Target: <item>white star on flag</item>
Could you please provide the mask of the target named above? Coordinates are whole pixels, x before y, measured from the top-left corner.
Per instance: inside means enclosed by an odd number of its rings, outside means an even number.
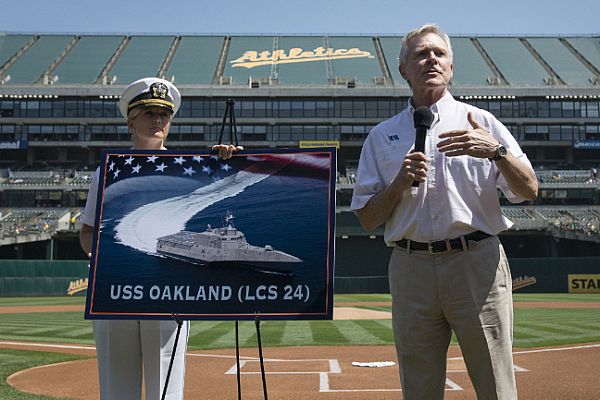
[[[191,176],[196,173],[196,171],[191,167],[187,168],[184,168],[184,173],[182,174]]]
[[[131,156],[125,160],[125,165],[131,165],[134,159],[135,158]]]
[[[109,165],[109,171],[113,171],[113,170],[115,166],[116,165],[114,161]]]
[[[202,168],[202,172],[209,174],[212,173],[212,169],[208,166],[203,166]]]
[[[215,155],[211,156],[210,158],[216,161],[219,161],[219,156]]]
[[[174,158],[174,163],[176,164],[183,165],[184,161],[185,162],[187,161],[184,159],[185,158],[181,156],[179,157]]]
[[[160,158],[156,156],[150,156],[148,157],[147,158],[147,162],[155,163],[156,159]]]
[[[232,167],[230,165],[226,164],[221,164],[220,167],[221,170],[229,171]]]
[[[139,172],[141,168],[141,167],[139,164],[134,167],[132,167],[132,174],[135,173],[139,173]]]
[[[116,169],[116,171],[114,171],[114,174],[113,179],[116,179],[119,175],[121,171],[120,169]]]
[[[161,163],[162,164],[156,166],[156,168],[155,172],[157,171],[164,172],[164,171],[167,167],[164,163],[165,162]]]
[[[197,162],[200,163],[204,160],[204,158],[200,156],[193,156],[192,159]]]

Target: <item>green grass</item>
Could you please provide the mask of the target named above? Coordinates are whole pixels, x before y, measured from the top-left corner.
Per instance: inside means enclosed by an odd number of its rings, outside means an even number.
[[[391,301],[391,296],[388,294],[339,294],[334,296],[334,303],[351,302],[372,302]]]
[[[516,301],[541,302],[554,302],[558,301],[563,302],[600,302],[600,293],[581,293],[577,294],[563,293],[551,293],[549,294],[513,294],[513,300]]]
[[[261,326],[261,338],[265,346],[348,345],[384,345],[393,343],[391,320],[355,320],[353,321],[262,321]],[[514,346],[520,348],[535,347],[600,341],[600,312],[596,309],[515,309]],[[22,315],[6,314],[0,315],[0,340],[26,340],[33,341],[93,344],[93,336],[90,322],[83,319],[80,313],[71,313],[26,314]],[[208,349],[234,347],[234,321],[193,321],[191,327],[189,345],[190,349]],[[257,344],[254,321],[241,321],[239,337],[241,347],[253,347]]]
[[[391,320],[356,320],[352,321],[262,321],[261,326],[261,336],[265,346],[344,345],[393,344]],[[522,309],[516,308],[515,312],[514,345],[521,348],[600,341],[600,309]],[[54,313],[0,314],[0,340],[20,340],[90,344],[94,343],[91,322],[83,319],[82,313],[76,312]],[[233,347],[235,343],[233,321],[192,321],[189,345],[190,349],[207,349]],[[515,301],[580,301],[600,301],[600,294],[515,294]],[[20,298],[0,299],[0,304],[7,305],[7,299],[13,305],[32,305],[37,304],[50,305],[83,304],[84,298],[62,297],[45,298]],[[390,301],[390,296],[386,294],[363,294],[359,295],[336,295],[335,300],[337,305],[342,305],[346,302],[367,301]],[[257,345],[254,321],[241,321],[240,326],[240,345],[250,347]],[[380,311],[390,311],[390,306],[365,306],[364,308]]]
[[[68,296],[60,297],[0,297],[0,306],[33,306],[46,305],[50,306],[63,305],[85,305],[86,297],[84,296]]]
[[[24,393],[16,390],[11,387],[6,383],[6,379],[12,374],[18,371],[37,366],[42,365],[73,360],[83,358],[77,356],[52,353],[29,351],[0,349],[0,399],[5,400],[54,400],[58,398],[53,397],[41,396]]]

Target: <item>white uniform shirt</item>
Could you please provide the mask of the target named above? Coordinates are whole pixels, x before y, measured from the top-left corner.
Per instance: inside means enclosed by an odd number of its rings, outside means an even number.
[[[98,185],[99,177],[99,167],[98,167],[92,177],[89,188],[85,208],[81,218],[82,223],[93,227],[95,223],[95,219],[97,202]]]
[[[457,101],[448,93],[431,107],[435,119],[427,134],[424,153],[430,158],[426,180],[417,188],[407,189],[386,224],[384,238],[388,246],[393,246],[393,242],[404,238],[424,242],[455,238],[478,230],[495,235],[511,226],[511,222],[502,215],[497,192],[498,187],[512,203],[524,201],[509,190],[506,182],[494,163],[485,158],[462,156],[448,157],[438,151],[436,145],[441,141],[438,134],[457,129],[472,129],[466,117],[468,112],[472,112],[477,122],[503,144],[510,153],[531,167],[530,162],[506,127],[487,111]],[[364,142],[356,175],[351,210],[358,210],[364,207],[372,196],[384,190],[398,174],[405,156],[414,148],[415,132],[413,117],[414,108],[410,105],[399,114],[379,124],[372,129]]]

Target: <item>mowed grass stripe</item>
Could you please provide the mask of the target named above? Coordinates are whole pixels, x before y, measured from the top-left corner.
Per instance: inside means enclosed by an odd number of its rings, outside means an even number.
[[[93,329],[91,325],[87,326],[76,329],[68,330],[65,334],[66,337],[76,338],[80,338],[93,339]]]
[[[336,325],[338,327],[341,334],[344,335],[350,344],[381,344],[382,342],[380,338],[375,335],[361,324],[360,321],[353,321],[346,320],[342,321],[337,321]]]
[[[79,341],[92,342],[93,338],[91,326],[91,321],[84,320],[80,313],[67,312],[67,313],[13,314],[0,314],[0,337],[16,340],[51,341],[72,342],[74,337],[73,332],[75,332]]]
[[[393,333],[391,327],[391,322],[389,326],[378,323],[378,320],[358,320],[353,322],[368,331],[372,335],[377,338],[381,344],[389,344],[393,342]]]
[[[546,332],[541,331],[538,329],[532,328],[528,325],[520,325],[514,327],[513,332],[515,342],[518,340],[543,340],[543,338],[549,336]]]
[[[294,346],[309,345],[314,345],[313,327],[309,321],[287,321],[284,326],[281,337],[280,336],[281,345],[290,345]]]
[[[582,331],[577,328],[575,328],[569,324],[558,324],[550,322],[535,322],[527,324],[530,329],[537,330],[544,333],[544,336],[554,336],[556,335],[561,336],[565,336],[581,334],[586,334],[590,331]]]
[[[393,343],[390,320],[364,320],[360,321],[263,321],[261,325],[262,340],[265,346],[286,345],[345,345],[352,344]],[[515,309],[515,346],[520,347],[581,343],[588,341],[600,341],[600,311],[596,309],[552,309],[533,308],[529,309]],[[63,312],[59,313],[0,314],[0,340],[23,340],[93,344],[91,321],[84,320],[81,312]],[[191,329],[190,348],[234,347],[234,321],[193,321]],[[242,321],[240,340],[242,346],[256,346],[254,321]],[[344,295],[347,301],[381,301],[390,295]],[[592,301],[593,297],[588,295],[578,296],[563,294],[559,300],[565,300],[564,296],[573,296],[581,301]],[[389,307],[370,306],[367,308],[388,311]],[[546,298],[550,295],[528,296],[531,298]],[[553,301],[557,301],[557,295],[551,295]]]
[[[283,321],[261,321],[260,326],[261,341],[264,346],[272,345],[273,346],[278,346],[282,345],[282,338],[285,326],[289,322]],[[244,343],[244,346],[253,346],[257,345],[256,327],[254,322],[245,322],[252,325],[253,330],[252,335],[248,337]]]
[[[190,326],[190,330],[189,337],[191,338],[202,335],[206,332],[211,330],[217,325],[223,322],[220,321],[191,321]]]
[[[322,345],[344,345],[353,344],[340,330],[336,323],[341,321],[309,321],[310,327],[311,327],[315,344]]]
[[[581,321],[577,321],[575,322],[570,322],[569,325],[573,326],[573,327],[587,331],[594,331],[599,329],[598,324],[582,322]]]
[[[564,337],[560,336],[552,337],[545,337],[538,340],[534,339],[522,339],[514,341],[514,347],[521,348],[536,347],[540,347],[560,345],[568,345],[577,343],[581,343],[596,342],[600,341],[600,335],[575,335],[573,336],[568,336]]]
[[[211,329],[204,332],[203,335],[195,336],[189,340],[189,346],[193,348],[209,348],[230,347],[235,346],[234,335],[234,321],[224,321],[217,324]]]

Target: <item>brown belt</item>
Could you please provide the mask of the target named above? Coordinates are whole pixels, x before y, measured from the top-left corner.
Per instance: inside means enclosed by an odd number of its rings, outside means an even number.
[[[459,250],[463,250],[463,243],[460,237],[458,238],[428,242],[421,242],[411,241],[404,239],[395,242],[396,247],[407,249],[410,242],[410,250],[421,251],[427,251],[431,254],[443,253],[454,249]],[[475,231],[462,237],[468,246],[468,241],[473,241],[477,242],[492,236],[482,231]]]

